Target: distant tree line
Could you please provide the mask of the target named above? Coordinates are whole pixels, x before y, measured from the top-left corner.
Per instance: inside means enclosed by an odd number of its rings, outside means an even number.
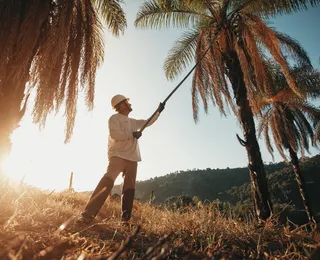
[[[138,181],[136,187],[136,198],[142,202],[149,202],[152,191],[154,196],[153,202],[154,204],[167,206],[172,208],[189,205],[196,205],[195,197],[203,203],[217,201],[228,203],[232,205],[244,208],[245,205],[252,205],[252,200],[250,182],[247,167],[242,168],[210,169],[196,169],[184,171],[179,171],[162,176],[143,181]],[[280,162],[278,163],[271,163],[266,165],[267,179],[270,186],[270,194],[273,204],[278,205],[288,204],[290,208],[300,211],[304,211],[304,206],[292,167],[287,162]],[[317,200],[320,196],[320,155],[308,158],[304,157],[300,161],[304,179],[306,184],[306,189],[310,198],[310,205],[315,215],[320,214],[320,205]],[[116,185],[113,190],[113,193],[120,193],[121,185]]]

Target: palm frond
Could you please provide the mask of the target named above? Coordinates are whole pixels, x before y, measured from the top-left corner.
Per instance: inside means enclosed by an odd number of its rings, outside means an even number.
[[[272,30],[274,31],[277,38],[283,51],[281,52],[289,54],[292,57],[295,62],[298,62],[299,67],[303,66],[307,66],[312,67],[312,65],[310,59],[308,55],[299,42],[290,37],[289,35]]]
[[[245,1],[239,0],[233,0],[236,2],[234,5],[239,7],[240,6],[245,5],[245,10],[254,13],[262,15],[266,17],[274,16],[278,15],[289,14],[300,11],[306,10],[311,7],[315,7],[320,5],[320,0],[259,0],[251,1],[246,5],[242,3]]]
[[[65,105],[66,124],[66,132],[65,143],[69,140],[72,134],[76,114],[78,93],[81,88],[84,90],[86,102],[89,109],[93,108],[95,80],[96,71],[103,61],[104,53],[103,35],[102,26],[98,14],[102,17],[106,25],[115,36],[121,34],[126,26],[126,19],[119,0],[79,0],[75,1],[63,0],[42,1],[36,0],[28,1],[10,1],[10,8],[6,8],[6,4],[0,2],[0,35],[1,39],[0,44],[0,92],[5,99],[0,96],[0,118],[3,123],[2,112],[8,107],[12,107],[10,115],[17,114],[28,82],[28,88],[36,88],[36,97],[33,112],[34,121],[42,126],[46,123],[47,115],[53,111],[58,111],[62,105]],[[10,104],[4,100],[11,100]]]
[[[207,73],[207,69],[208,69],[206,60],[208,59],[208,56],[203,56],[206,51],[205,48],[208,48],[205,43],[207,43],[201,39],[205,36],[205,32],[201,32],[198,38],[198,43],[196,49],[196,58],[197,66],[196,66],[192,84],[193,94],[195,90],[197,93],[196,97],[197,99],[199,93],[202,100],[204,106],[204,110],[206,114],[208,110],[208,99],[211,95],[210,91],[210,87],[212,83],[210,79],[210,73]],[[197,107],[194,111],[193,109],[193,114],[195,122],[199,121],[198,120],[198,109]]]
[[[146,28],[157,29],[173,27],[185,28],[189,28],[191,24],[194,25],[203,20],[211,18],[204,13],[193,5],[189,5],[184,1],[161,0],[157,1],[156,0],[152,0],[144,3],[140,8],[137,14],[135,22],[135,26],[139,28]]]
[[[315,138],[317,126],[320,118],[320,110],[316,108],[312,105],[305,102],[304,99],[297,99],[282,101],[274,101],[270,99],[270,103],[266,105],[270,108],[267,110],[261,110],[262,114],[258,116],[259,122],[258,133],[265,131],[268,126],[270,126],[277,149],[282,156],[285,156],[282,148],[289,149],[290,146],[295,151],[300,150],[301,154],[305,154],[305,151],[309,152],[309,141],[316,147],[318,141]],[[266,132],[264,132],[265,137],[266,139]],[[268,147],[270,144],[266,143]]]
[[[255,79],[257,89],[258,89],[265,93],[270,93],[269,84],[267,84],[267,77],[265,73],[265,68],[259,49],[252,33],[246,28],[243,33],[243,37],[244,47],[248,53],[253,68]]]
[[[193,30],[186,32],[181,36],[179,40],[175,42],[174,47],[170,50],[168,55],[164,63],[164,68],[166,75],[168,79],[172,80],[185,69],[187,68],[189,64],[193,61],[197,42],[199,34],[199,30]]]
[[[266,47],[277,62],[279,64],[283,74],[285,77],[289,87],[299,96],[301,95],[301,94],[298,89],[294,80],[290,73],[289,66],[282,53],[280,49],[279,43],[274,32],[267,26],[263,23],[259,17],[255,15],[248,14],[247,16],[255,23],[251,24],[248,24],[248,26],[252,26],[252,28],[256,35]]]
[[[203,63],[202,67],[203,67],[202,73],[208,75],[209,80],[207,85],[202,87],[207,88],[207,92],[210,97],[212,101],[213,105],[217,105],[222,115],[226,116],[226,109],[230,107],[235,111],[234,103],[231,96],[229,88],[225,76],[226,73],[220,46],[225,44],[219,40],[224,39],[223,32],[213,30],[209,30],[203,37],[199,37],[199,41],[201,41],[205,46],[202,51],[198,50],[197,52],[197,59],[198,61],[202,59],[201,63]],[[204,58],[202,53],[206,51],[208,47],[210,49]],[[214,44],[212,41],[213,39],[217,39]],[[198,46],[202,45],[198,42]]]
[[[7,1],[0,3],[0,34],[1,38],[0,45],[0,116],[2,135],[7,137],[16,128],[18,123],[21,119],[20,112],[20,108],[26,88],[26,84],[30,79],[29,71],[33,61],[34,57],[37,53],[37,49],[43,38],[42,30],[46,29],[49,14],[51,5],[49,1],[41,1],[31,0],[27,3],[24,1],[13,1],[9,8]]]
[[[213,55],[214,51],[212,46],[211,50],[208,54],[204,59],[205,67],[203,71],[202,72],[203,74],[207,74],[209,78],[208,85],[204,86],[207,90],[208,94],[209,95],[211,99],[213,104],[218,106],[220,111],[222,115],[226,116],[225,106],[223,96],[225,91],[223,86],[224,82],[223,83],[222,78],[219,73],[220,69],[217,65],[218,64],[215,60],[215,58]]]
[[[320,122],[320,109],[314,106],[314,105],[307,102],[300,102],[296,104],[295,103],[295,107],[301,111],[310,119],[314,126],[319,122]]]
[[[302,144],[304,148],[309,154],[309,140],[313,141],[314,139],[314,129],[312,125],[311,126],[311,121],[309,121],[302,111],[298,109],[295,110],[296,117],[298,120],[296,121],[298,125],[299,124],[300,133],[302,133],[301,136],[302,137],[301,140],[303,140]]]
[[[212,75],[213,79],[214,87],[223,94],[223,95],[225,99],[224,105],[225,103],[227,105],[227,109],[230,108],[238,118],[238,111],[230,91],[230,85],[227,81],[226,78],[227,72],[225,64],[225,60],[223,54],[226,51],[227,47],[227,41],[226,36],[223,30],[217,35],[217,39],[216,43],[212,49],[212,60],[215,66],[215,73],[216,74]]]
[[[199,96],[198,98],[199,93],[197,89],[197,79],[198,81],[197,73],[198,73],[196,69],[194,75],[193,73],[192,87],[191,91],[192,99],[192,108],[194,121],[197,123],[199,119],[198,117],[199,113]]]
[[[197,67],[195,73],[195,80],[194,84],[196,84],[197,88],[197,90],[202,100],[204,107],[204,112],[207,113],[208,111],[208,88],[205,87],[209,84],[209,79],[206,74],[202,73],[201,72],[201,65]]]
[[[302,65],[291,67],[289,67],[290,73],[295,81],[301,95],[300,97],[295,94],[289,87],[288,89],[288,84],[282,72],[281,71],[280,66],[273,61],[269,60],[264,60],[266,72],[268,78],[268,83],[273,91],[271,97],[269,94],[268,98],[270,98],[274,101],[285,102],[285,100],[295,101],[300,100],[304,98],[315,98],[319,97],[320,93],[320,72],[312,67],[308,65]]]
[[[113,35],[118,36],[122,33],[123,33],[127,25],[127,22],[125,14],[121,6],[122,0],[90,0],[93,2],[95,9],[103,20]],[[87,8],[92,8],[91,6],[87,6]]]
[[[274,160],[274,151],[273,146],[272,146],[270,137],[269,132],[269,128],[268,123],[264,129],[264,134],[266,146],[268,151],[271,155],[272,156],[272,160]]]
[[[302,66],[294,67],[291,71],[291,73],[295,79],[299,88],[303,91],[302,92],[306,93],[307,97],[315,98],[319,97],[320,93],[320,71],[317,70],[307,65],[306,66]]]
[[[102,62],[104,53],[103,50],[102,27],[94,10],[90,0],[83,0],[75,6],[75,2],[69,1],[60,2],[56,5],[56,9],[49,18],[51,22],[46,33],[47,35],[44,41],[40,46],[33,64],[31,73],[32,77],[30,83],[31,87],[37,87],[37,94],[33,112],[35,122],[45,126],[47,116],[54,108],[56,112],[65,101],[66,106],[65,110],[66,120],[66,142],[71,139],[76,113],[77,101],[80,84],[85,91],[87,104],[89,108],[93,108],[95,78],[95,74],[97,69]]]
[[[226,116],[229,106],[235,111],[235,107],[225,76],[226,73],[222,55],[217,45],[217,41],[214,42],[211,40],[220,38],[219,33],[221,31],[209,30],[202,30],[198,37],[197,48],[195,51],[196,55],[195,56],[197,65],[193,82],[192,93],[196,92],[200,95],[203,102],[205,112],[207,112],[209,99],[211,99],[213,106],[217,105],[222,115]],[[194,116],[195,120],[198,120],[198,110],[194,110]]]
[[[278,120],[276,120],[277,115],[273,114],[270,121],[270,127],[275,144],[276,147],[281,156],[284,160],[287,160],[287,157],[284,152],[284,147],[286,148],[288,144],[287,143],[283,143],[287,140],[283,140],[281,132],[282,125],[278,125]]]
[[[252,7],[256,1],[257,0],[234,0],[231,2],[232,10],[228,15],[230,17],[237,14],[238,13],[245,11],[248,9],[251,11],[252,11]]]
[[[259,124],[257,130],[257,134],[259,138],[263,132],[267,130],[265,130],[269,125],[269,123],[271,119],[272,115],[272,108],[268,108],[270,109],[266,109],[264,113],[262,113],[257,116]]]

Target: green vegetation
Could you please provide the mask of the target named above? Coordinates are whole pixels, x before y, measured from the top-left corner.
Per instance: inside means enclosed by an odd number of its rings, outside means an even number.
[[[153,204],[164,204],[167,198],[174,196],[178,197],[184,195],[193,198],[195,195],[201,202],[218,200],[222,202],[228,202],[232,205],[249,205],[249,209],[253,206],[249,181],[248,169],[244,167],[242,168],[212,169],[208,168],[203,170],[198,169],[176,172],[160,177],[153,178],[149,180],[137,182],[136,188],[136,198],[142,202],[146,202],[150,200],[150,196],[153,190],[154,194]],[[280,205],[289,204],[292,209],[300,210],[304,209],[301,197],[292,167],[289,163],[281,162],[266,164],[267,177],[271,195],[272,203]],[[300,160],[301,166],[301,171],[305,181],[308,194],[310,199],[311,207],[316,213],[320,213],[320,206],[318,202],[320,195],[319,184],[320,186],[320,155],[309,158],[304,158]],[[115,186],[112,192],[120,194],[120,186]],[[304,218],[300,221],[305,223]]]

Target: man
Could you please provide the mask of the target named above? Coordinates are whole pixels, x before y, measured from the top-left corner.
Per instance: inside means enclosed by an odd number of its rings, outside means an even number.
[[[140,130],[147,122],[147,120],[138,120],[127,117],[132,110],[129,99],[122,95],[115,95],[111,101],[111,106],[118,112],[109,118],[108,158],[109,162],[106,173],[101,179],[93,193],[82,215],[82,221],[88,224],[93,220],[100,210],[110,193],[114,185],[114,181],[122,171],[124,177],[121,200],[121,219],[125,224],[129,221],[131,217],[134,198],[137,169],[137,164],[141,159],[138,141],[142,134]],[[164,104],[161,102],[155,115],[150,121],[147,126],[149,126],[155,122],[164,108]]]

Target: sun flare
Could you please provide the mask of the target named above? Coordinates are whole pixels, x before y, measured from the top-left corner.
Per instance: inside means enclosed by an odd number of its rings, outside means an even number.
[[[4,172],[8,178],[9,177],[11,180],[15,181],[19,181],[23,182],[26,175],[26,173],[27,169],[21,164],[21,162],[20,158],[16,158],[11,154],[6,158],[4,162]],[[19,163],[15,163],[18,161],[19,161]]]
[[[37,126],[30,122],[25,122],[21,127],[15,130],[11,136],[12,148],[10,153],[4,163],[4,171],[8,178],[14,181],[20,182],[24,182],[42,189],[52,189],[61,190],[68,187],[68,176],[70,173],[69,169],[63,177],[60,173],[64,173],[70,164],[65,152],[65,145],[63,142],[63,135],[56,134],[60,131],[55,127],[51,127],[51,131],[40,131]]]

